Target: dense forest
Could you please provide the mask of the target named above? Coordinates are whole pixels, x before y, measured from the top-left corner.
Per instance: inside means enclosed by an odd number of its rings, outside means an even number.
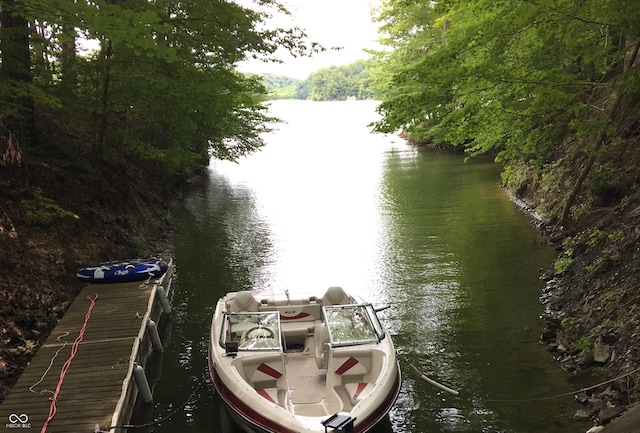
[[[587,406],[587,415],[601,425],[639,399],[640,391],[640,222],[640,58],[640,5],[635,2],[606,0],[596,2],[567,0],[514,1],[508,0],[448,0],[440,2],[384,0],[376,14],[382,47],[368,64],[382,117],[375,127],[380,132],[402,131],[415,143],[436,146],[455,146],[470,155],[490,154],[503,164],[503,183],[516,199],[535,215],[560,252],[554,267],[545,276],[547,286],[542,297],[546,309],[543,340],[567,372],[599,373],[602,380],[616,378],[606,387],[590,391],[581,397]]]
[[[470,155],[493,152],[498,153],[498,160],[510,163],[504,179],[516,191],[522,179],[513,168],[521,163],[536,169],[552,162],[554,151],[562,141],[580,142],[572,158],[586,158],[583,174],[597,176],[602,185],[601,194],[614,192],[616,185],[606,185],[607,174],[616,168],[607,150],[622,145],[622,139],[637,134],[637,105],[640,94],[640,68],[636,67],[640,42],[640,7],[632,2],[601,1],[597,2],[543,0],[535,2],[520,2],[485,0],[430,2],[385,0],[377,17],[383,36],[381,41],[387,49],[378,52],[371,68],[382,103],[379,109],[383,116],[376,129],[383,132],[402,130],[414,141],[447,143],[465,148]],[[584,180],[581,176],[563,209],[546,209],[549,216],[559,215],[562,226],[570,225],[570,212]]]
[[[402,132],[415,144],[458,147],[470,155],[491,154],[504,166],[503,181],[508,191],[534,214],[558,249],[558,260],[546,276],[544,341],[568,373],[596,368],[605,377],[622,377],[610,384],[610,392],[587,398],[590,417],[603,424],[605,411],[638,401],[640,393],[640,187],[640,65],[640,6],[631,1],[540,0],[515,2],[511,0],[383,0],[375,12],[382,46],[367,62],[321,69],[302,81],[239,73],[237,63],[248,58],[277,63],[276,50],[283,48],[298,57],[325,50],[298,28],[269,28],[270,16],[289,13],[278,0],[215,1],[131,0],[0,0],[0,305],[0,401],[80,288],[71,278],[78,264],[155,252],[170,233],[169,211],[184,181],[208,164],[210,157],[233,160],[264,145],[259,135],[270,128],[265,102],[268,97],[328,100],[352,98],[379,98],[381,119],[375,125],[377,132]]]
[[[344,100],[348,98],[363,99],[373,99],[375,95],[370,84],[370,76],[367,64],[364,60],[358,60],[348,65],[334,66],[319,69],[310,74],[305,80],[301,80],[273,74],[263,74],[259,76],[267,90],[269,99],[297,99],[319,101]]]
[[[308,89],[304,88],[306,81],[282,75],[268,74],[258,74],[258,78],[261,80],[267,90],[269,99],[307,99],[308,95]]]
[[[304,45],[302,29],[262,29],[268,16],[285,10],[277,1],[254,1],[253,9],[231,2],[192,1],[188,2],[129,0],[119,1],[73,2],[50,0],[3,0],[0,4],[2,67],[0,71],[0,116],[5,148],[9,145],[26,160],[53,162],[51,158],[79,159],[78,155],[123,152],[162,162],[173,172],[180,174],[199,166],[209,157],[232,159],[261,145],[259,137],[269,119],[262,104],[264,89],[258,80],[235,71],[235,63],[248,57],[275,61],[272,55],[278,47],[284,47],[299,56],[320,48],[315,44]]]
[[[276,63],[275,50],[284,50],[297,57],[324,50],[320,45],[307,39],[303,29],[272,27],[268,22],[271,16],[289,13],[278,0],[215,1],[129,0],[68,1],[64,0],[0,0],[0,401],[82,286],[73,277],[81,264],[157,254],[171,235],[170,209],[185,181],[208,165],[210,157],[233,160],[264,145],[259,134],[268,129],[271,119],[263,104],[267,91],[259,80],[237,72],[237,62],[249,58]]]

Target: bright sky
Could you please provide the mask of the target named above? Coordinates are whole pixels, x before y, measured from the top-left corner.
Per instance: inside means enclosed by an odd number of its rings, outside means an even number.
[[[371,22],[371,8],[379,3],[379,0],[284,0],[284,3],[292,13],[292,18],[279,26],[297,26],[303,29],[306,33],[310,42],[317,42],[326,47],[340,46],[345,48],[339,51],[329,51],[317,54],[310,58],[294,58],[283,52],[279,57],[286,63],[282,64],[273,64],[254,61],[242,63],[239,70],[257,73],[272,73],[296,78],[303,79],[316,70],[325,67],[349,64],[358,59],[366,57],[363,48],[376,48],[377,26]]]

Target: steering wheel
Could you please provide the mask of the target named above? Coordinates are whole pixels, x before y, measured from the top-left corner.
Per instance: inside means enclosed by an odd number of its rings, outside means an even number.
[[[260,326],[256,326],[247,330],[245,334],[245,338],[249,339],[264,338],[274,338],[275,335],[272,329],[265,327]]]

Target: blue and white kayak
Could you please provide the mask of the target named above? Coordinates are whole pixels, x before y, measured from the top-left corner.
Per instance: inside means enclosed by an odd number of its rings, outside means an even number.
[[[108,284],[141,281],[151,278],[158,278],[166,273],[168,266],[166,262],[157,258],[153,257],[145,259],[133,259],[124,261],[108,262],[98,264],[85,267],[77,271],[76,276],[80,281],[91,283],[99,283]]]

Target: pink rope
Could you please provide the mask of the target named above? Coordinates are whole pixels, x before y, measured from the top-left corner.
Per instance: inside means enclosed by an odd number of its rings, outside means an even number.
[[[93,297],[87,295],[87,300],[91,303],[85,316],[84,322],[79,332],[79,333],[72,346],[70,356],[62,367],[59,378],[50,406],[49,415],[42,428],[40,433],[45,433],[51,420],[55,417],[57,411],[56,402],[59,394],[66,374],[72,361],[75,357],[80,343],[83,339],[84,334],[93,309],[95,305],[95,302],[98,298],[98,294],[94,293]]]

